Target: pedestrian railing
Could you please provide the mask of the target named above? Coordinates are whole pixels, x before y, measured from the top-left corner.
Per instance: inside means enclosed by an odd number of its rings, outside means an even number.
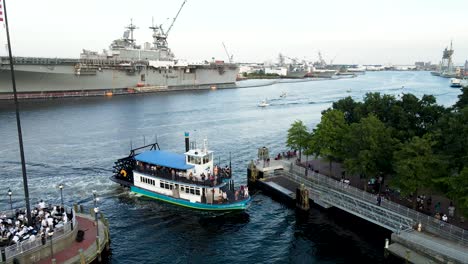
[[[71,220],[59,227],[53,228],[53,236],[51,237],[46,236],[46,240],[44,244],[40,236],[37,236],[33,242],[29,239],[4,248],[6,259],[7,260],[13,259],[17,256],[50,244],[49,240],[57,241],[63,237],[69,234],[77,226],[76,213],[72,208],[72,214],[73,216]]]
[[[430,216],[421,213],[407,207],[391,201],[382,199],[380,206],[381,207],[405,217],[413,220],[415,225],[421,224],[422,229],[439,236],[464,245],[468,245],[468,231]],[[300,178],[310,180],[318,184],[349,195],[353,197],[358,198],[371,204],[376,204],[377,200],[377,195],[372,194],[339,181],[327,176],[308,170],[306,175],[306,168],[291,164],[286,163],[284,167],[289,169],[292,175],[299,176]]]

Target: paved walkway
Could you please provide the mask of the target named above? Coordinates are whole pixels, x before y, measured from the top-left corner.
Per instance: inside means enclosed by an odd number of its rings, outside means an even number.
[[[79,253],[79,249],[83,249],[83,252],[90,247],[95,243],[96,237],[96,226],[94,225],[94,221],[83,217],[77,216],[76,218],[78,222],[78,226],[79,230],[85,231],[84,239],[82,242],[78,242],[74,241],[71,246],[61,251],[54,254],[55,259],[57,264],[64,263],[68,260],[78,255]],[[38,264],[48,264],[52,263],[52,257],[45,258],[38,262]],[[101,227],[102,225],[98,226]]]

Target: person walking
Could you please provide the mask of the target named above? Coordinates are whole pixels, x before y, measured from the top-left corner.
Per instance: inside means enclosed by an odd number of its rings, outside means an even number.
[[[381,204],[381,197],[379,194],[377,197],[377,205],[380,206]]]

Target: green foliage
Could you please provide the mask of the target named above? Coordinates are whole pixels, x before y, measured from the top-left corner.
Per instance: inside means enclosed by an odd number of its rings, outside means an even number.
[[[468,106],[468,88],[466,87],[465,87],[461,89],[463,93],[458,96],[458,100],[454,107],[455,110],[459,110],[464,108]]]
[[[452,170],[452,173],[459,173],[468,163],[468,106],[458,111],[446,114],[440,121],[435,132],[438,142],[437,149],[439,154],[446,156]]]
[[[468,165],[457,175],[452,176],[448,178],[448,184],[449,190],[447,194],[451,198],[456,201],[458,207],[467,218],[468,216]]]
[[[384,123],[380,121],[377,117],[371,114],[370,116],[362,119],[359,123],[355,123],[350,126],[349,133],[345,136],[346,147],[344,164],[345,164],[346,169],[352,173],[360,174],[366,178],[370,178],[379,174],[380,173],[390,173],[392,170],[392,158],[393,152],[398,145],[398,141],[392,138],[390,129],[386,128]]]
[[[302,121],[297,120],[293,123],[288,131],[288,133],[286,145],[291,148],[295,149],[299,149],[300,155],[301,157],[301,151],[306,148],[307,148],[308,142],[310,135],[307,129],[307,128]]]
[[[339,110],[344,113],[344,117],[346,121],[347,124],[350,124],[355,123],[360,121],[361,115],[360,111],[361,109],[362,103],[356,102],[352,99],[353,98],[349,96],[345,98],[337,101],[332,104],[332,108],[336,110]]]
[[[401,193],[405,195],[413,194],[413,206],[416,207],[416,199],[419,190],[423,187],[432,187],[436,181],[437,178],[441,178],[446,170],[445,168],[445,164],[442,159],[433,153],[432,147],[435,146],[436,142],[432,140],[430,136],[424,136],[423,138],[415,137],[405,144],[400,150],[395,152],[394,157],[395,160],[394,167],[396,173],[396,177],[392,180],[391,185],[400,189]]]
[[[345,137],[348,133],[349,127],[346,122],[344,117],[344,113],[338,110],[331,110],[326,112],[322,116],[321,121],[313,131],[310,138],[308,149],[308,153],[324,157],[331,161],[337,161],[342,159],[344,155]]]

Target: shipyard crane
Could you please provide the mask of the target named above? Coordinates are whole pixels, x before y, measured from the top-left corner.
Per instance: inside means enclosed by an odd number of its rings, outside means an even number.
[[[231,55],[229,54],[227,49],[223,41],[222,44],[223,46],[229,61],[229,63],[233,63],[233,55]]]
[[[181,11],[183,7],[187,1],[188,0],[184,0],[182,3],[182,4],[179,9],[171,24],[167,30],[165,34],[166,38],[168,37],[169,33],[171,30],[175,22]]]

